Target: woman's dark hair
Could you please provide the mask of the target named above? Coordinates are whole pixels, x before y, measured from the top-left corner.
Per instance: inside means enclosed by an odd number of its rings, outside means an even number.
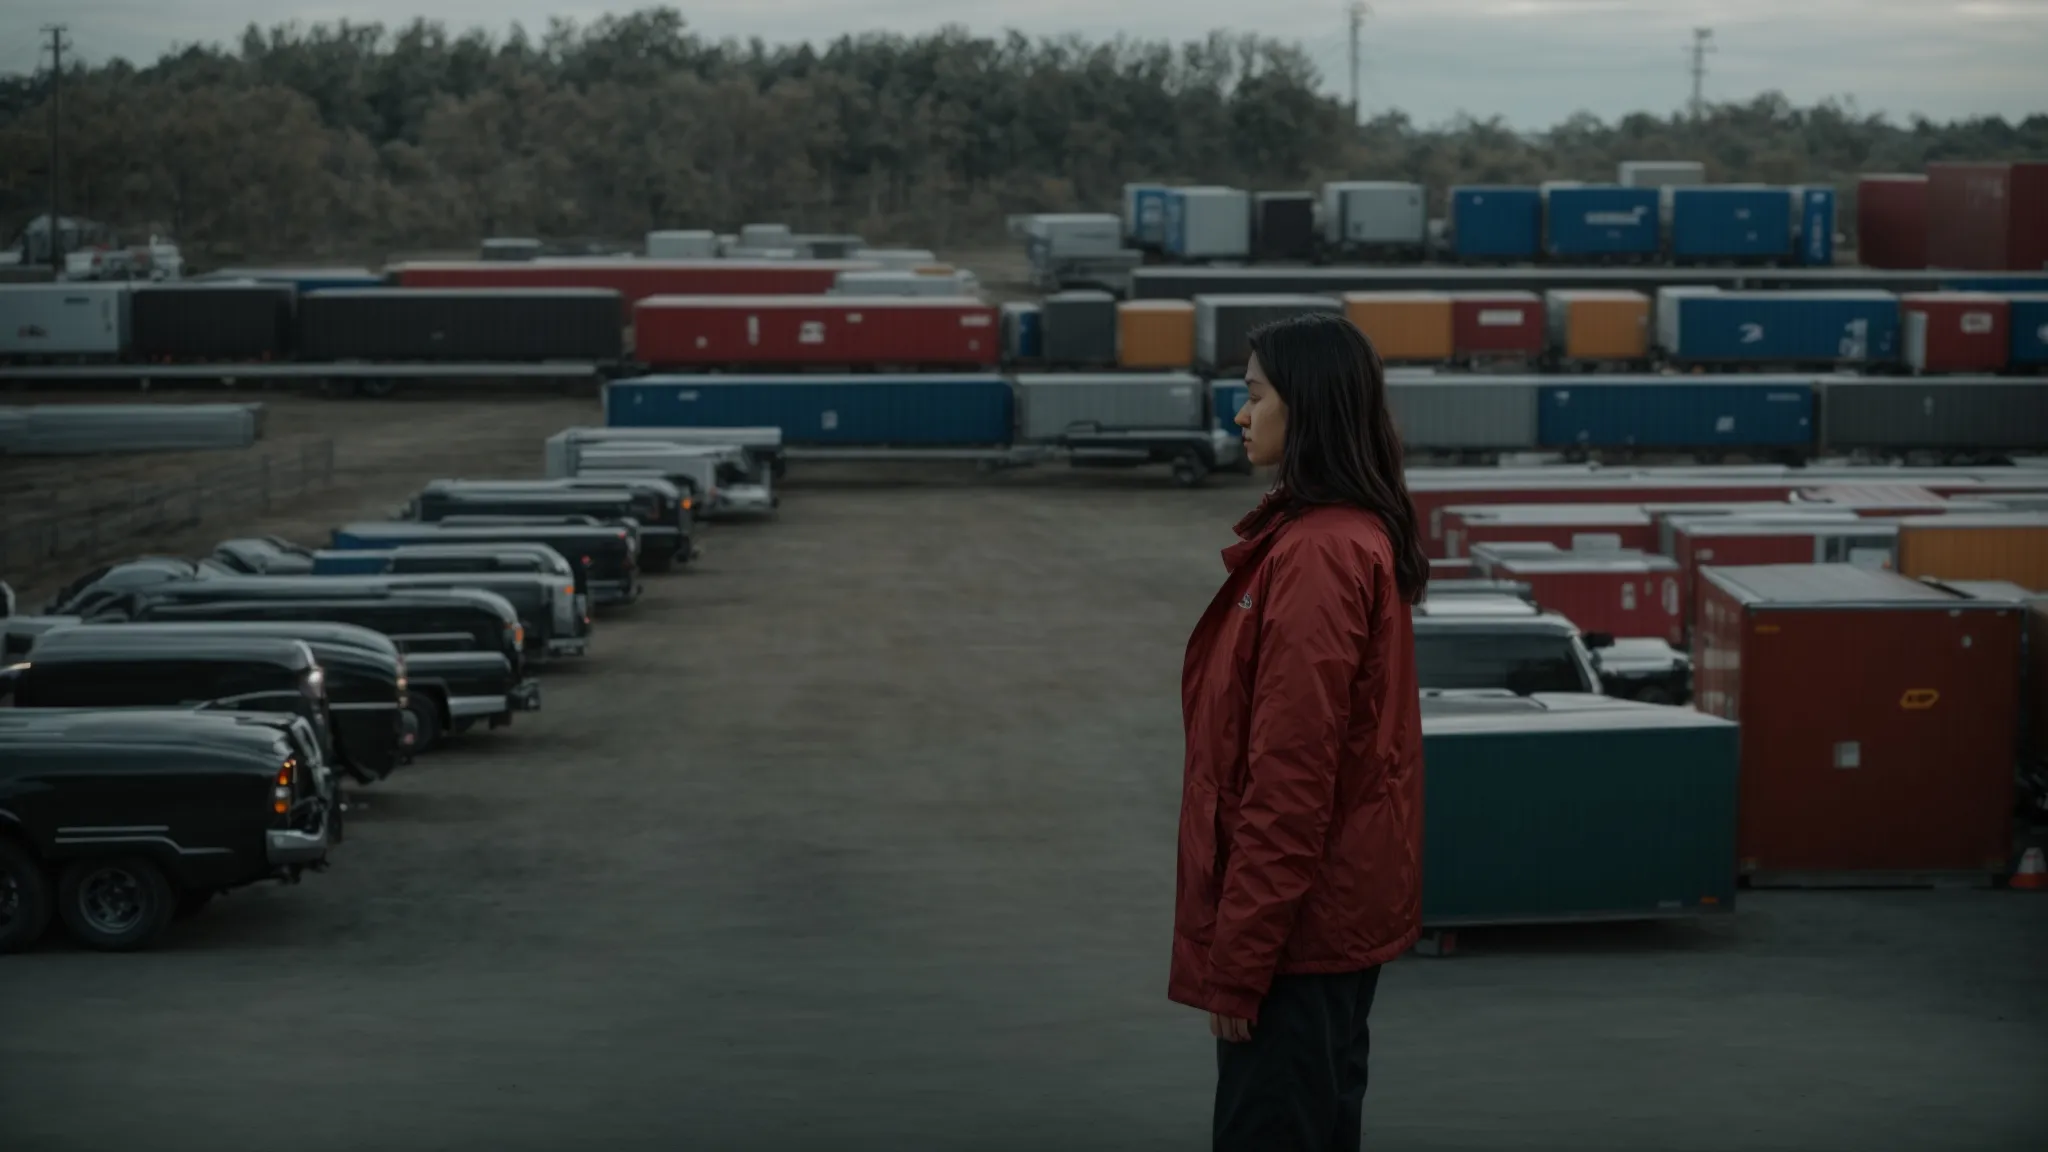
[[[1380,357],[1362,331],[1345,318],[1327,314],[1308,314],[1268,323],[1249,333],[1250,349],[1287,409],[1286,433],[1279,468],[1280,514],[1293,514],[1313,505],[1345,504],[1378,514],[1392,542],[1399,590],[1406,603],[1420,603],[1429,577],[1429,563],[1420,540],[1415,509],[1405,482],[1402,442],[1387,403],[1384,368]]]

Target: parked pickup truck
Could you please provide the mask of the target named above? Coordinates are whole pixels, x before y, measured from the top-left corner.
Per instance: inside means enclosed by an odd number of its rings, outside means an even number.
[[[277,710],[296,711],[332,734],[328,763],[362,784],[379,781],[410,760],[416,748],[418,724],[408,707],[405,660],[388,638],[369,630],[348,625],[301,622],[212,622],[189,624],[96,624],[50,632],[31,649],[27,671],[16,680],[15,699],[25,707],[103,707],[204,705],[258,711],[274,709],[249,697],[251,692],[272,692]],[[270,646],[303,645],[317,664],[317,693],[284,682],[296,664],[274,664]],[[325,711],[312,707],[324,698]]]
[[[583,571],[583,582],[594,605],[628,604],[639,596],[636,536],[625,528],[585,522],[545,523],[515,519],[485,524],[426,523],[413,521],[358,522],[333,529],[331,544],[334,550],[395,550],[425,544],[521,543],[547,545]]]
[[[636,477],[599,484],[575,479],[545,480],[477,480],[441,479],[430,482],[409,503],[402,518],[429,522],[480,515],[540,516],[588,515],[602,523],[632,523],[638,525],[641,541],[640,565],[649,572],[662,572],[695,556],[693,499],[662,477]]]
[[[546,545],[523,543],[422,544],[387,550],[315,550],[275,537],[229,539],[218,544],[208,560],[246,575],[388,575],[467,573],[525,573],[555,577],[575,585],[581,608],[589,605],[589,590],[583,570]]]
[[[219,892],[271,879],[295,882],[307,868],[321,868],[341,831],[334,781],[312,730],[296,715],[222,712],[0,708],[0,953],[28,948],[42,935],[54,912],[79,941],[98,950],[138,950],[155,940],[175,916],[195,911]]]
[[[742,451],[729,446],[692,445],[646,442],[583,444],[568,455],[570,471],[558,474],[593,484],[613,483],[626,476],[660,476],[695,496],[698,516],[712,520],[754,518],[773,513],[780,503],[767,468],[756,469]]]
[[[1597,633],[1583,634],[1567,619],[1516,596],[1492,594],[1439,595],[1432,584],[1431,596],[1413,610],[1419,685],[1425,691],[1498,689],[1525,696],[1541,693],[1594,693],[1652,703],[1683,704],[1690,699],[1690,666],[1683,654],[1666,649],[1662,662],[1644,645]],[[1609,667],[1607,652],[1617,653]]]

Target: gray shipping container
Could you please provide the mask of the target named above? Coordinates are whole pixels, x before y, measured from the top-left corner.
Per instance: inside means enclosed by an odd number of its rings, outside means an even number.
[[[0,429],[8,430],[0,441],[0,455],[84,455],[133,452],[238,449],[250,447],[263,433],[264,410],[261,404],[182,404],[140,405],[106,404],[102,405],[32,405],[13,409],[9,419],[0,419]]]
[[[1042,261],[1117,254],[1122,248],[1122,222],[1118,216],[1107,214],[1051,214],[1032,217],[1027,226],[1028,246],[1033,259]]]
[[[959,272],[948,274],[920,274],[908,271],[881,270],[877,271],[843,271],[837,274],[831,294],[903,297],[947,297],[974,296],[978,291],[978,284],[969,273]]]
[[[1688,161],[1623,161],[1618,165],[1616,182],[1623,187],[1658,187],[1705,184],[1706,180],[1703,163]]]
[[[748,248],[793,248],[793,232],[787,224],[776,223],[745,224],[738,235],[738,246]]]
[[[1071,430],[1202,430],[1207,409],[1204,394],[1207,385],[1195,375],[1179,373],[1065,374],[1021,374],[1014,377],[1022,439],[1037,443],[1057,442]]]
[[[712,259],[718,256],[718,238],[714,233],[704,230],[669,230],[649,232],[646,237],[646,254],[649,259]]]
[[[1340,247],[1350,245],[1401,247],[1423,245],[1426,237],[1426,197],[1423,185],[1405,182],[1353,181],[1328,183],[1322,187],[1322,235],[1327,244]]]
[[[1918,449],[2008,450],[2048,449],[2048,385],[2036,380],[1982,376],[1920,379],[1827,378],[1820,396],[1824,451],[1867,449],[1883,451]]]
[[[48,356],[118,357],[129,346],[130,288],[126,282],[60,282],[39,284],[0,284],[0,355],[29,357]]]
[[[1387,385],[1388,401],[1408,451],[1523,451],[1537,448],[1539,383],[1534,380],[1511,383],[1462,381],[1450,376],[1425,379],[1390,379]]]
[[[1304,295],[1200,295],[1193,298],[1196,309],[1196,365],[1206,370],[1219,370],[1240,367],[1247,363],[1249,352],[1248,336],[1253,329],[1272,321],[1303,314],[1318,313],[1342,315],[1342,304],[1332,297]]]
[[[940,263],[932,251],[923,249],[891,248],[860,248],[851,253],[851,259],[875,263],[883,270],[911,271],[920,266],[935,265]]]
[[[480,258],[485,261],[500,261],[521,262],[534,260],[540,256],[542,249],[541,240],[531,238],[495,237],[486,239],[481,246]]]
[[[1105,291],[1075,290],[1056,293],[1045,298],[1041,305],[1041,335],[1043,358],[1048,364],[1115,366],[1118,358],[1118,317],[1115,297]]]

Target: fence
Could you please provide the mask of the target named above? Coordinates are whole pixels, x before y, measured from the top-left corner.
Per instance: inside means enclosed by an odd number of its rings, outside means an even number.
[[[87,503],[0,522],[0,575],[10,574],[25,579],[36,565],[95,552],[144,536],[175,532],[225,520],[258,515],[333,483],[335,441],[323,438],[294,448],[275,450],[208,470],[180,483],[130,487],[126,492],[106,495]]]

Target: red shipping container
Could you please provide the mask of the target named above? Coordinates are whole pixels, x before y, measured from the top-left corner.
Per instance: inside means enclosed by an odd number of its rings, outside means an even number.
[[[1741,723],[1740,868],[1755,882],[2003,874],[2010,856],[2016,731],[2019,725],[2021,606],[2007,602],[1968,599],[1892,573],[1841,565],[1706,569],[1693,650],[1697,708]]]
[[[1652,551],[1656,547],[1655,526],[1650,516],[1638,507],[1627,505],[1580,505],[1536,504],[1528,505],[1462,505],[1444,509],[1443,548],[1450,558],[1470,555],[1474,545],[1496,542],[1548,542],[1561,549],[1571,549],[1576,539],[1583,536],[1609,537],[1615,547]]]
[[[1605,633],[1620,638],[1658,638],[1675,645],[1684,642],[1677,564],[1668,557],[1638,554],[1614,556],[1505,556],[1489,567],[1494,578],[1526,583],[1539,606],[1567,617],[1584,632]]]
[[[1998,296],[1981,293],[1909,293],[1900,297],[1904,352],[1907,365],[1918,373],[1996,372],[2006,367],[2009,359],[2010,303]]]
[[[1478,357],[1537,356],[1545,346],[1545,312],[1542,298],[1531,292],[1452,292],[1454,352],[1460,358]]]
[[[1862,266],[1885,269],[1920,269],[1928,266],[1928,177],[1914,174],[1875,174],[1863,176],[1858,182],[1856,217],[1857,234],[1856,255]]]
[[[1707,566],[1730,567],[1770,565],[1844,563],[1883,570],[1896,569],[1897,526],[1856,521],[1801,524],[1753,522],[1738,518],[1720,517],[1673,523],[1671,556],[1678,565],[1684,620],[1689,635],[1699,619],[1700,568]]]
[[[645,299],[635,309],[635,359],[656,367],[749,364],[888,366],[993,366],[1000,352],[996,308],[972,298],[812,296],[709,297],[668,296]]]
[[[1407,473],[1410,493],[1423,533],[1426,554],[1433,559],[1448,558],[1444,548],[1444,511],[1460,505],[1548,504],[1624,504],[1640,506],[1649,503],[1783,501],[1794,488],[1787,480],[1717,480],[1702,478],[1631,477],[1599,478],[1583,475],[1575,479],[1542,480],[1490,479],[1457,470],[1460,475],[1436,477],[1427,469],[1412,469]]]
[[[1928,165],[1928,259],[1932,267],[1973,270],[2039,271],[2048,268],[2048,162],[1993,163],[1941,163]]]
[[[864,261],[564,259],[523,262],[425,262],[401,264],[397,269],[397,283],[403,287],[592,287],[618,290],[629,307],[648,297],[664,295],[816,295],[831,291],[840,272],[874,270],[880,265]]]

